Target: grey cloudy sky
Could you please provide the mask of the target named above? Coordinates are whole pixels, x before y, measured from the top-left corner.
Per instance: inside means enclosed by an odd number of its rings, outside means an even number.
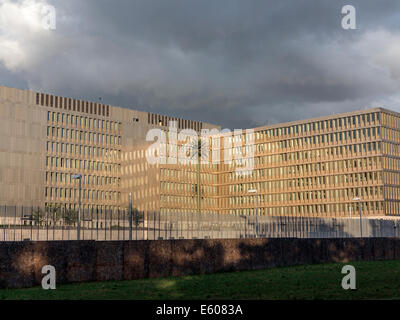
[[[400,0],[364,0],[360,1],[322,0],[269,1],[265,0],[76,0],[0,0],[0,85],[24,88],[95,101],[101,96],[106,103],[164,114],[211,122],[230,128],[244,128],[378,106],[400,111]],[[40,27],[40,8],[47,4],[54,5],[57,13],[57,26],[55,31],[47,31]],[[341,7],[348,3],[357,9],[357,30],[344,30],[341,26]]]

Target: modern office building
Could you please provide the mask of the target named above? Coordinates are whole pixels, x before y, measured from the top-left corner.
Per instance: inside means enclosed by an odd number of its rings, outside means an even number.
[[[42,206],[58,204],[73,208],[78,204],[78,181],[71,178],[75,174],[82,174],[82,205],[88,209],[113,209],[127,207],[130,192],[135,207],[142,211],[177,212],[211,212],[255,215],[286,216],[340,217],[354,215],[361,200],[364,216],[399,215],[400,161],[400,114],[381,108],[377,108],[255,128],[251,139],[244,133],[234,137],[230,134],[212,134],[206,147],[210,154],[219,154],[221,161],[206,163],[149,163],[146,154],[152,142],[145,140],[150,129],[162,129],[169,138],[168,130],[172,121],[176,121],[177,130],[192,129],[199,133],[204,129],[221,129],[215,125],[102,104],[29,91],[0,87],[0,205]],[[225,155],[243,154],[243,159],[235,162],[225,161]],[[237,174],[237,167],[243,165],[243,160],[251,164],[251,170]],[[173,143],[168,140],[165,146],[168,151]],[[219,140],[218,147],[212,143]]]
[[[92,102],[29,91],[0,87],[0,205],[11,206],[15,205],[28,207],[32,206],[61,205],[71,208],[76,208],[78,201],[78,181],[73,179],[73,174],[80,174],[82,178],[82,201],[83,209],[94,209],[110,210],[127,206],[129,193],[132,193],[135,207],[140,210],[159,211],[161,194],[160,183],[160,165],[150,166],[146,160],[145,152],[150,142],[146,142],[146,134],[150,129],[159,128],[166,131],[170,121],[176,121],[179,130],[189,128],[196,131],[220,127],[201,122],[176,118]]]
[[[355,198],[360,198],[362,202],[363,215],[373,216],[386,215],[394,215],[399,213],[399,163],[400,114],[379,108],[353,112],[306,120],[255,128],[254,151],[254,169],[249,175],[243,176],[235,175],[233,166],[223,165],[220,170],[219,187],[221,212],[254,214],[257,206],[260,215],[283,216],[341,217],[358,214]]]

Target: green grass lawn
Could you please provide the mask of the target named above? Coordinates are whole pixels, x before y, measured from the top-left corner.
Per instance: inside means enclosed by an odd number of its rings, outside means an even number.
[[[355,266],[357,273],[356,278],[357,290],[344,290],[341,286],[342,279],[345,275],[340,273],[344,263],[337,263],[278,268],[254,271],[237,272],[155,279],[149,279],[130,281],[100,282],[58,285],[56,290],[44,290],[38,287],[25,289],[0,289],[0,299],[159,299],[284,299],[400,299],[400,261],[381,261],[377,262],[359,262],[345,263]]]

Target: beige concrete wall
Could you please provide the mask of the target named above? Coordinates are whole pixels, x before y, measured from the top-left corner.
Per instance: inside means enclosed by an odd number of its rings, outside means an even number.
[[[78,199],[70,198],[59,199],[52,197],[45,198],[46,187],[57,188],[72,188],[77,189],[77,185],[63,182],[46,182],[46,172],[69,174],[77,172],[65,167],[46,167],[46,156],[70,159],[78,159],[74,156],[64,153],[46,151],[46,141],[80,144],[86,147],[86,141],[74,141],[70,139],[61,139],[47,136],[47,126],[72,128],[76,127],[47,121],[47,111],[58,113],[119,122],[122,124],[121,133],[121,146],[116,147],[121,150],[121,158],[117,161],[121,166],[121,182],[117,191],[121,192],[121,200],[116,204],[111,201],[96,202],[95,205],[116,205],[123,208],[128,205],[128,195],[131,191],[133,195],[134,206],[146,211],[158,211],[160,207],[160,190],[159,167],[146,162],[145,151],[152,142],[145,142],[147,133],[152,128],[160,128],[168,131],[167,122],[160,124],[149,124],[149,113],[125,108],[100,104],[95,102],[91,103],[89,109],[87,102],[28,91],[9,88],[0,86],[0,205],[37,206],[42,206],[46,203],[56,204],[76,205]],[[85,184],[83,188],[105,190],[107,189]],[[210,124],[202,123],[203,128],[220,128]],[[109,110],[109,114],[98,111],[91,112],[93,104],[93,111],[102,109]],[[92,131],[86,128],[75,128],[83,132]],[[78,173],[85,174],[95,174],[86,170]],[[188,121],[181,121],[181,125],[189,125]],[[174,118],[164,116],[163,119],[174,120]],[[87,156],[77,160],[90,160]],[[82,205],[90,204],[83,200]]]
[[[121,192],[121,201],[105,201],[101,204],[122,208],[128,206],[128,193],[133,192],[133,205],[143,211],[159,211],[161,207],[160,199],[163,194],[160,188],[161,179],[159,166],[149,164],[146,160],[145,151],[152,142],[146,142],[146,135],[151,128],[159,128],[168,131],[167,122],[178,119],[136,110],[92,103],[85,103],[85,109],[75,110],[75,101],[71,110],[71,99],[62,98],[63,104],[58,106],[55,101],[61,101],[61,97],[38,94],[34,92],[0,87],[0,205],[41,206],[45,204],[46,172],[47,112],[49,111],[113,121],[122,123],[121,132],[111,132],[110,135],[121,135],[121,146],[108,145],[104,148],[121,149],[121,159],[111,161],[122,166],[119,175],[121,182],[118,187],[102,187],[91,184],[88,188],[106,191]],[[202,170],[203,175],[218,174],[217,184],[203,179],[202,186],[208,187],[208,183],[218,190],[208,189],[209,194],[204,197],[218,198],[217,205],[202,204],[203,209],[225,213],[234,210],[254,212],[254,200],[245,189],[252,189],[254,184],[272,179],[264,175],[260,178],[253,176],[235,180],[229,175],[235,168],[219,165],[215,168]],[[292,162],[268,164],[261,162],[254,169],[258,170],[306,164],[310,162],[330,162],[365,158],[378,160],[374,166],[358,168],[347,168],[344,173],[356,174],[372,171],[380,174],[382,170],[380,160],[389,158],[393,160],[385,170],[392,172],[400,167],[398,148],[391,148],[391,153],[382,154],[379,150],[362,154],[356,154],[328,156]],[[369,109],[355,112],[257,128],[256,133],[268,129],[286,127],[290,125],[303,124],[374,112],[394,115],[393,119],[382,125],[397,131],[400,125],[399,114],[382,109]],[[319,131],[268,138],[264,136],[255,140],[255,145],[261,147],[269,142],[277,143],[295,138],[303,138],[311,135],[330,134],[351,129],[362,130],[368,127],[382,127],[378,121],[370,125],[349,125],[346,129],[333,127]],[[345,144],[341,140],[314,146],[304,145],[300,147],[269,151],[260,148],[255,154],[255,159],[280,153],[313,151],[322,148],[331,150]],[[163,178],[168,183],[191,185],[191,189],[184,194],[178,194],[173,188],[174,196],[194,197],[193,186],[196,182],[195,175],[189,179],[175,178]],[[263,201],[259,201],[259,210],[273,209],[287,206],[287,200],[280,200],[272,203],[265,197]],[[390,173],[385,175],[395,179],[396,190],[390,190],[396,214],[398,214],[398,195],[400,191],[397,174]],[[311,201],[306,198],[293,202],[291,206],[316,205],[326,204],[325,200]],[[352,140],[346,144],[360,144],[386,140],[379,137]],[[381,204],[388,199],[387,193],[384,197],[379,194],[363,200]],[[320,185],[320,191],[348,188],[350,184],[336,185]],[[282,194],[288,190],[270,188],[258,196],[269,196],[273,193]],[[304,178],[305,174],[272,177],[273,181],[298,178]],[[179,120],[180,127],[191,126],[199,129],[199,122]],[[387,187],[388,183],[379,179],[368,184],[375,188]],[[109,114],[92,112],[92,104],[99,107],[109,110]],[[230,203],[232,197],[247,197],[244,204]],[[396,147],[400,141],[400,134],[396,134],[389,140]],[[289,192],[316,191],[302,186],[294,188]],[[352,200],[342,197],[331,203],[347,204]],[[229,189],[234,185],[244,184],[245,188],[239,192]],[[67,168],[51,169],[67,174],[76,173]],[[166,210],[182,207],[181,203],[165,205]],[[208,129],[221,127],[210,124],[201,123],[202,128]],[[342,174],[344,170],[336,171],[331,170],[325,175]],[[370,214],[384,214],[384,210],[378,209]],[[69,204],[76,204],[78,199],[68,199]],[[87,128],[77,128],[86,133],[93,130]],[[196,172],[189,168],[185,168],[181,166],[179,170]],[[363,182],[351,187],[365,187]],[[189,209],[196,210],[196,200]],[[86,146],[84,141],[74,142]],[[87,157],[79,160],[94,160]],[[311,172],[313,176],[322,172]],[[57,188],[66,187],[58,183]],[[64,154],[57,157],[70,157]],[[149,123],[149,118],[153,119],[153,123]],[[99,205],[97,200],[92,205]],[[343,211],[340,216],[348,214]],[[85,172],[89,175],[95,173]],[[46,201],[53,203],[51,199]]]
[[[42,204],[44,200],[46,143],[46,128],[45,123],[46,115],[46,111],[33,105],[33,93],[31,92],[0,87],[0,200],[0,204],[15,205],[34,206]]]
[[[160,185],[160,166],[156,165],[152,165],[147,162],[145,153],[147,149],[154,141],[146,141],[146,136],[149,131],[154,128],[159,128],[167,132],[168,130],[168,122],[162,125],[148,124],[148,113],[140,111],[121,108],[119,107],[112,107],[110,117],[122,122],[122,158],[121,162],[122,166],[121,179],[122,207],[127,207],[129,194],[132,193],[133,203],[133,207],[143,211],[160,211],[160,198],[161,194]],[[212,124],[203,123],[203,128],[208,129],[216,128],[220,130],[220,127]],[[191,183],[191,181],[181,181],[181,183]]]

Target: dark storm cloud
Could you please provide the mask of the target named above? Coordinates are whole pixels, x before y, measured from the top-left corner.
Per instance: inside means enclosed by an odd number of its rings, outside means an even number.
[[[27,82],[17,75],[14,74],[8,70],[3,66],[0,63],[0,85],[2,84],[6,85],[10,87],[19,88],[26,88],[27,86]]]
[[[2,83],[7,84],[7,80],[39,90],[50,91],[60,95],[96,100],[101,96],[107,103],[221,124],[225,127],[248,127],[358,109],[373,105],[399,102],[400,68],[397,58],[400,51],[400,1],[350,1],[357,9],[357,30],[344,31],[341,27],[341,8],[349,1],[242,1],[236,0],[204,1],[170,0],[117,1],[105,0],[48,1],[56,7],[58,16],[57,28],[51,38],[38,39],[25,50],[33,50],[25,66],[5,72],[0,69]],[[394,109],[396,105],[384,105]],[[40,51],[41,47],[47,48],[45,52]]]

